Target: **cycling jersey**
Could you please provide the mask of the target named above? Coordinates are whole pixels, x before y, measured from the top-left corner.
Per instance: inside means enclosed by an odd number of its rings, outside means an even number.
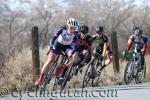
[[[131,34],[129,41],[128,40],[128,45],[127,50],[131,50],[130,49],[133,43],[135,44],[135,49],[133,50],[137,51],[137,50],[142,52],[143,57],[144,56],[146,52],[148,39],[146,36],[142,35],[140,39],[139,40],[135,34],[133,34],[132,36]]]
[[[75,43],[76,47],[76,52],[81,52],[85,49],[86,50],[90,50],[92,45],[92,37],[90,35],[86,35],[88,36],[84,39],[81,38],[79,32],[77,35],[77,42]]]
[[[67,33],[67,29],[65,25],[64,27],[62,27],[59,29],[58,30],[54,35],[50,42],[50,45],[53,45],[55,43],[53,42],[58,42],[64,45],[70,45],[75,42],[77,38],[76,38],[75,34],[78,32],[75,31],[74,33],[70,34]]]
[[[53,46],[52,51],[53,53],[58,54],[59,54],[59,53],[61,50],[65,52],[68,48],[69,49],[73,51],[74,51],[75,47],[73,46],[72,45],[76,42],[77,38],[75,34],[77,34],[76,30],[74,33],[70,34],[67,33],[67,29],[65,25],[64,27],[62,27],[59,29],[58,30],[54,35],[50,41],[50,45]]]
[[[93,41],[91,36],[90,35],[86,35],[88,36],[84,39],[81,38],[80,33],[79,33],[77,34],[76,34],[78,39],[77,40],[75,44],[76,47],[74,48],[76,48],[75,51],[76,52],[78,53],[78,58],[76,62],[75,61],[74,66],[81,64],[81,62],[83,62],[85,63],[79,66],[83,66],[87,64],[91,59],[91,53],[92,41]],[[84,50],[88,51],[85,53],[84,52],[83,54]]]
[[[140,40],[136,38],[136,36],[134,34],[130,36],[131,41],[135,44],[135,47],[140,47],[142,49],[144,45],[144,44],[148,42],[148,38],[145,36],[143,34]]]
[[[95,35],[94,34],[93,39],[97,44],[99,46],[102,48],[103,48],[105,42],[106,44],[108,41],[108,40],[107,36],[103,34],[102,37],[97,36],[99,35]]]

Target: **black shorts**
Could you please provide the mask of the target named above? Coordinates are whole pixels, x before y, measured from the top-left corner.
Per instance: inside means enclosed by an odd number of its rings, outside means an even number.
[[[73,47],[72,49],[71,45],[64,45],[58,42],[55,42],[52,49],[51,48],[51,52],[57,55],[61,53],[61,51],[65,52],[70,49],[71,50],[73,51]]]
[[[103,51],[103,47],[97,45],[94,50],[92,54],[95,56],[102,55]],[[109,46],[108,46],[107,50],[109,55],[110,54],[112,53],[112,52]]]

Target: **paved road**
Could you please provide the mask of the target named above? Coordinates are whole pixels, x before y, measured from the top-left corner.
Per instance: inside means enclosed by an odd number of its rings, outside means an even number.
[[[96,87],[92,88],[78,89],[72,89],[61,91],[63,92],[57,91],[48,91],[48,90],[41,96],[40,97],[39,92],[24,91],[20,91],[11,93],[11,95],[3,96],[1,91],[1,93],[0,100],[86,100],[84,99],[89,100],[150,100],[150,83],[142,83],[144,84],[134,85],[130,85],[114,86],[110,86]]]

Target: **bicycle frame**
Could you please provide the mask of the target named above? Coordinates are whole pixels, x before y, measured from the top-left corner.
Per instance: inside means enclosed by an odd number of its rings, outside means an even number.
[[[132,63],[131,70],[129,70],[133,72],[130,72],[134,74],[132,75],[136,75],[136,73],[138,69],[139,67],[140,69],[141,63],[141,57],[140,59],[141,53],[133,52],[132,57],[130,60]]]

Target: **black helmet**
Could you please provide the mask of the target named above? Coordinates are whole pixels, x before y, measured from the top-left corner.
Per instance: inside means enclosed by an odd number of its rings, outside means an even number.
[[[132,32],[133,32],[138,29],[140,29],[140,27],[136,26],[134,28],[133,26]]]
[[[98,26],[97,28],[96,26],[96,33],[99,33],[104,31],[104,28],[102,26]]]
[[[82,32],[83,34],[87,34],[89,30],[89,27],[86,25],[82,25],[80,26],[79,27],[79,32]]]
[[[143,34],[143,30],[139,28],[140,29],[136,29],[134,32],[135,35],[142,35]]]

